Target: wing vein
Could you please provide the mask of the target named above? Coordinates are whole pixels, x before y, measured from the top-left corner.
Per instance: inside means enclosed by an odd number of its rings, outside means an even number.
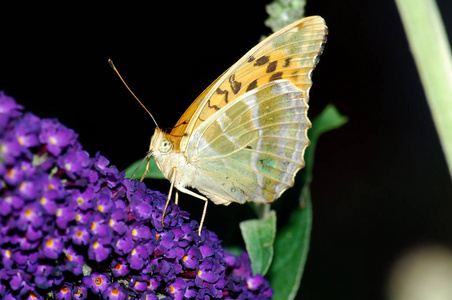
[[[290,138],[278,136],[273,136],[267,135],[269,136],[264,136],[262,137],[260,136],[251,140],[247,144],[235,149],[236,150],[232,151],[226,155],[222,155],[214,156],[207,158],[202,158],[197,160],[200,161],[212,160],[216,159],[227,158],[232,155],[238,152],[239,151],[244,150],[244,148],[252,142],[259,139],[264,138],[272,138],[289,140],[294,141],[301,141],[301,140]],[[277,158],[281,158],[292,163],[299,164],[299,162],[294,161],[271,153],[261,152],[269,156],[275,157]],[[250,149],[246,149],[246,151],[250,151]]]
[[[272,111],[255,118],[251,119],[248,121],[242,124],[238,124],[237,126],[230,128],[236,120],[244,114],[248,112],[248,110],[243,112],[233,119],[227,127],[223,130],[223,134],[233,131],[239,128],[239,127],[243,127],[255,121],[272,113],[281,111],[286,110],[290,110],[300,108],[306,108],[303,106],[295,105],[297,106],[284,107],[277,110]],[[297,124],[304,124],[307,122],[289,122],[285,123],[272,123],[271,125],[261,126],[254,129],[246,132],[247,133],[251,132],[256,130],[263,129],[276,125],[280,124],[282,125]],[[210,143],[211,144],[213,143],[221,137],[221,135],[219,135],[213,139]],[[207,145],[197,151],[199,152],[199,153],[203,151],[208,145]],[[207,131],[207,130],[211,125],[210,123],[209,125],[203,132],[203,133]],[[256,104],[257,105],[260,103]],[[252,106],[253,107],[256,105]]]
[[[286,95],[291,93],[295,93],[295,91],[289,91],[289,92],[272,96],[254,104],[248,108],[248,109],[237,115],[223,131],[223,132],[227,132],[227,131],[232,124],[239,118],[245,114],[250,110],[261,104],[262,102],[266,101],[270,101],[275,98],[280,97],[283,95]],[[287,109],[305,108],[305,106],[298,105],[293,105],[295,106],[284,107],[280,110]],[[212,126],[213,122],[207,125],[202,133],[204,133]],[[294,101],[298,100],[301,96],[297,96],[290,99],[288,100]],[[244,124],[246,124],[254,121],[258,118],[255,118],[253,119]],[[259,117],[262,117],[273,112],[270,112],[266,114]],[[236,128],[235,126],[233,130]]]

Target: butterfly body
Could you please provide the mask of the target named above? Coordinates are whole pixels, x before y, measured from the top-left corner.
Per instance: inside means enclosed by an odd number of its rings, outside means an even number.
[[[217,79],[191,104],[170,133],[166,133],[157,128],[151,140],[150,153],[154,157],[159,168],[177,190],[190,194],[207,201],[207,198],[217,204],[244,203],[249,201],[265,203],[270,203],[277,199],[285,190],[293,185],[295,175],[304,165],[303,154],[309,143],[306,132],[311,125],[307,115],[310,88],[312,84],[311,73],[317,63],[326,38],[327,28],[323,19],[319,15],[302,19],[278,31],[257,45]],[[187,187],[195,188],[206,197],[190,191]]]
[[[151,144],[150,149],[158,167],[166,178],[172,181],[177,189],[181,189],[187,187],[193,187],[197,185],[193,180],[196,174],[196,170],[193,164],[189,163],[186,156],[177,149],[171,135],[164,132],[160,129],[156,128],[155,132],[151,139]]]

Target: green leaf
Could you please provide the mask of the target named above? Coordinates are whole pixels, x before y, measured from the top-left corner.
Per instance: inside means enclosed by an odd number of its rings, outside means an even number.
[[[250,257],[252,266],[253,274],[258,274],[265,275],[272,261],[273,255],[273,244],[276,232],[276,215],[275,211],[270,211],[269,215],[262,219],[254,219],[241,222],[240,225],[242,236],[245,242],[247,251]]]
[[[278,233],[275,240],[274,251],[275,253],[273,261],[268,273],[270,284],[274,291],[273,300],[287,300],[294,299],[297,293],[301,280],[309,248],[310,235],[312,224],[312,210],[309,192],[306,196],[306,204],[305,208],[296,210],[292,214],[286,227]]]
[[[131,179],[141,179],[142,175],[144,174],[147,162],[146,160],[138,160],[130,165],[130,166],[126,168],[125,173],[126,171],[126,178],[130,178],[135,171],[135,176]],[[149,170],[146,174],[145,178],[158,179],[165,179],[164,175],[163,174],[157,166],[155,162],[154,158],[150,158]]]
[[[347,117],[340,114],[334,105],[328,104],[323,110],[312,122],[312,128],[308,131],[308,135],[311,143],[309,147],[306,150],[304,157],[305,161],[304,174],[304,182],[302,194],[300,199],[304,199],[303,195],[307,192],[306,189],[308,189],[312,181],[312,176],[314,160],[314,155],[316,146],[320,135],[324,133],[340,127],[348,121]]]
[[[307,148],[314,148],[320,135],[326,132],[340,127],[348,121],[347,117],[340,114],[334,105],[328,104],[323,110],[313,121],[312,128],[308,131],[311,142],[311,146]]]

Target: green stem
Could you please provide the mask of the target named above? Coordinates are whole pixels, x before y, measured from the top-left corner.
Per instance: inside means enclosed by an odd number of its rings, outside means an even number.
[[[439,137],[449,169],[450,174],[452,175],[452,62],[450,45],[448,41],[445,29],[437,6],[435,0],[395,0],[406,32],[410,47],[413,56],[421,79],[431,112]]]

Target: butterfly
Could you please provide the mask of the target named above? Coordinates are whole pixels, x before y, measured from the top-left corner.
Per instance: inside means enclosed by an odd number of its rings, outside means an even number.
[[[151,139],[146,170],[149,170],[149,161],[152,156],[158,167],[171,183],[168,199],[162,218],[162,224],[173,189],[176,189],[176,204],[178,197],[177,190],[205,201],[204,209],[199,228],[200,234],[206,213],[208,199],[217,204],[244,203],[250,201],[265,203],[272,203],[287,189],[293,185],[295,175],[304,165],[303,153],[309,144],[307,130],[312,126],[307,116],[309,92],[312,85],[311,74],[319,59],[326,41],[327,29],[324,19],[318,15],[304,18],[289,25],[273,34],[254,47],[209,86],[201,94],[188,108],[169,133],[157,127]],[[187,188],[195,188],[199,193],[192,191]]]

